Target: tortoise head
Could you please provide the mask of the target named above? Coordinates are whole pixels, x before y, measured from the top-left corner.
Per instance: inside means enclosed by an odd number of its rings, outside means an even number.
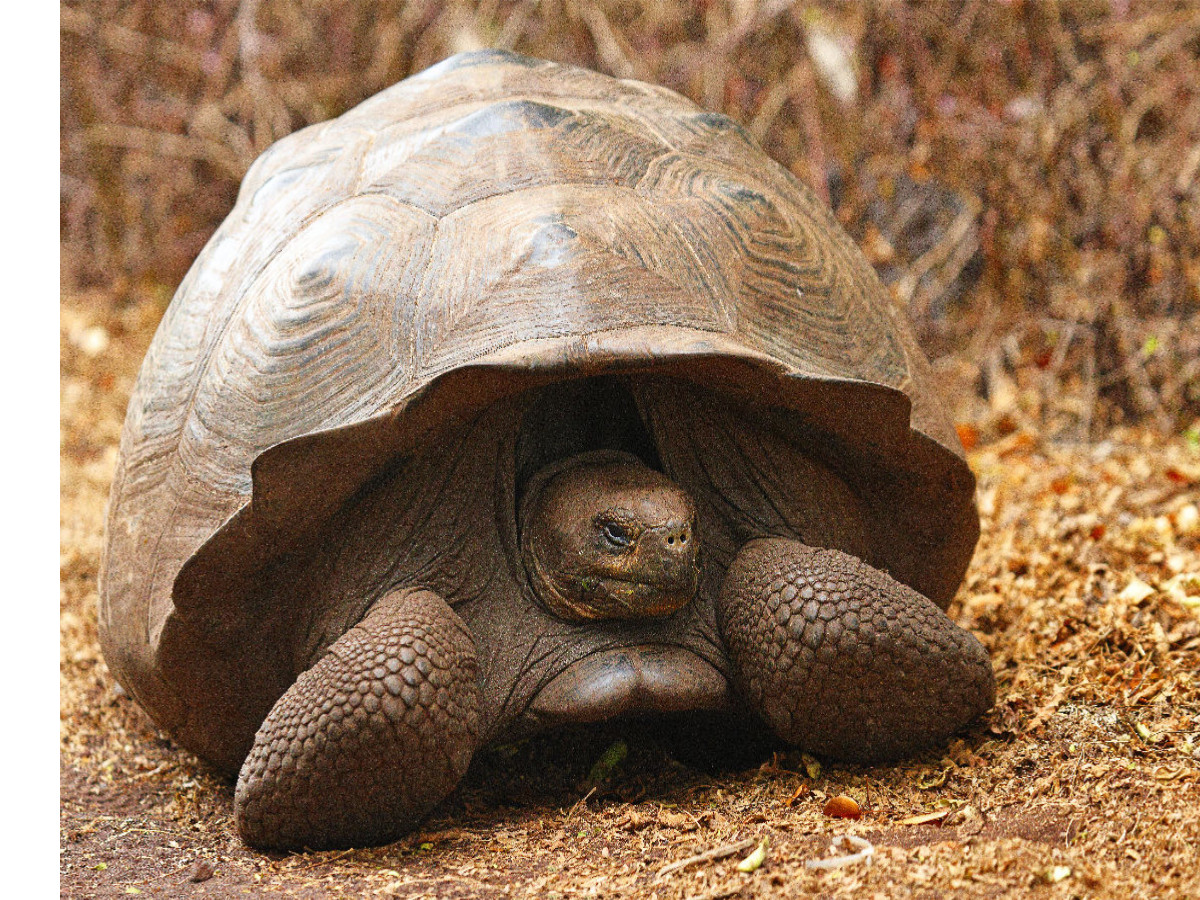
[[[553,614],[568,621],[654,617],[669,615],[688,603],[696,593],[699,576],[694,503],[689,495],[665,475],[644,465],[636,456],[614,451],[587,452],[548,466],[533,479],[522,500],[521,547],[523,562],[538,600]]]

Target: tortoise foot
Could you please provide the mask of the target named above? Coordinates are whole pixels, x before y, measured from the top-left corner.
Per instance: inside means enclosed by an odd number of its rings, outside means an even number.
[[[907,755],[942,741],[989,708],[994,699],[994,678],[987,652],[973,635],[956,625],[930,600],[853,556],[834,550],[815,549],[795,541],[772,538],[747,542],[729,568],[718,604],[719,622],[736,670],[736,685],[777,735],[800,748],[854,761],[878,761]]]
[[[386,595],[278,700],[256,735],[254,747],[242,767],[236,790],[234,811],[238,829],[246,843],[262,849],[325,849],[385,843],[412,828],[455,787],[467,768],[477,744],[478,724],[475,647],[468,629],[442,598],[431,592],[409,590]]]

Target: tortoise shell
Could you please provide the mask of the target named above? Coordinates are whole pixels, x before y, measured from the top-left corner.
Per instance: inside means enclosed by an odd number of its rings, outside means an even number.
[[[100,628],[105,656],[116,675],[161,726],[221,769],[236,771],[264,715],[314,650],[354,622],[350,607],[298,638],[285,598],[264,599],[264,585],[346,525],[346,510],[432,439],[466,447],[458,429],[513,399],[566,383],[594,386],[573,399],[604,396],[615,379],[630,385],[661,468],[708,500],[709,519],[737,520],[722,503],[732,482],[771,484],[762,490],[738,489],[745,518],[769,519],[771,491],[788,491],[786,479],[746,473],[730,462],[746,440],[775,453],[784,476],[791,452],[836,471],[869,515],[854,551],[945,607],[962,578],[978,535],[973,480],[912,335],[866,260],[826,208],[733,122],[664,89],[498,51],[458,55],[381,93],[341,116],[279,140],[251,166],[234,207],[181,284],[149,349],[129,405],[111,497],[102,573]],[[487,492],[504,464],[472,450],[473,491]],[[414,491],[435,476],[428,461],[412,469]],[[409,567],[445,567],[445,556],[431,550]],[[459,520],[492,500],[459,499]],[[717,540],[709,556],[719,571],[729,557]],[[360,565],[344,554],[324,571]]]

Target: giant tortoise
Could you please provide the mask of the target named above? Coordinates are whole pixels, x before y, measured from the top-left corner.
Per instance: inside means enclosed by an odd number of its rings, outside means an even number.
[[[128,409],[111,497],[101,583],[100,636],[111,671],[162,728],[236,782],[235,815],[242,838],[259,848],[330,847],[386,841],[411,828],[454,788],[478,747],[567,723],[637,715],[750,711],[782,741],[839,759],[890,760],[944,740],[993,702],[994,678],[983,646],[944,614],[979,537],[973,479],[913,337],[867,262],[826,208],[733,122],[661,88],[502,52],[458,55],[375,96],[340,117],[283,138],[252,165],[233,209],[182,282],[149,350]]]

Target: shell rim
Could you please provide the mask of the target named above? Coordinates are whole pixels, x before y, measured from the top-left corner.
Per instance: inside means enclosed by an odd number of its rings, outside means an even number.
[[[229,590],[286,553],[373,478],[452,416],[465,419],[518,392],[555,382],[608,374],[642,374],[680,377],[706,388],[715,388],[756,399],[770,407],[811,414],[801,401],[815,392],[840,391],[855,403],[859,419],[868,422],[876,436],[868,445],[852,424],[825,414],[812,417],[814,426],[878,459],[881,468],[906,472],[932,492],[938,484],[974,504],[975,478],[955,440],[950,446],[911,423],[913,403],[903,390],[882,383],[798,370],[725,334],[671,326],[642,326],[581,335],[570,339],[538,339],[511,345],[433,375],[388,409],[356,421],[291,437],[260,452],[251,463],[251,492],[245,503],[222,523],[180,567],[173,584],[174,611],[199,611],[212,589]],[[301,510],[288,505],[288,478],[321,475],[321,449],[349,450],[352,463],[343,466],[325,495],[325,508]],[[231,551],[249,565],[229,566]]]

